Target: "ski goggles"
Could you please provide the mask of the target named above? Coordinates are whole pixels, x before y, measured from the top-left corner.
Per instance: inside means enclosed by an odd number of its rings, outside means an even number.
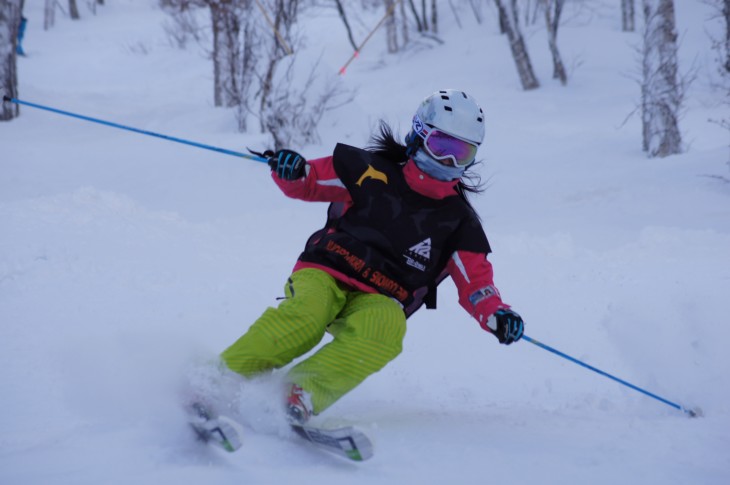
[[[414,130],[423,140],[423,146],[429,155],[440,162],[449,161],[449,164],[455,167],[464,167],[472,163],[475,159],[478,148],[476,144],[472,143],[423,124],[420,119],[414,118]]]

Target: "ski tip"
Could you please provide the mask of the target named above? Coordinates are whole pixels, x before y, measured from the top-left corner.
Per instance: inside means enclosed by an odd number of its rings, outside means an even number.
[[[218,425],[215,429],[211,430],[215,440],[216,440],[223,449],[229,452],[234,452],[242,447],[242,431],[240,425],[232,419],[225,416],[218,416]]]
[[[347,457],[352,460],[354,461],[361,462],[371,457],[363,457],[361,453],[357,450],[351,450],[346,452]]]

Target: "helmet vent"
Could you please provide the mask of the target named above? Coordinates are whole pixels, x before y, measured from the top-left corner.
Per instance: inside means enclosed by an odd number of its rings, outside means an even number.
[[[421,139],[423,134],[421,130],[424,126],[439,130],[457,138],[473,142],[477,145],[484,141],[486,118],[485,113],[471,96],[460,90],[444,89],[435,92],[422,101],[414,116],[413,131],[418,134],[416,138]]]

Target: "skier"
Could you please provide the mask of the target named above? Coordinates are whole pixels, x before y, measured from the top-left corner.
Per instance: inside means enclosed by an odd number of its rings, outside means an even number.
[[[286,196],[303,200],[330,202],[326,225],[309,238],[285,286],[285,299],[275,308],[268,308],[244,335],[222,353],[222,361],[232,370],[248,378],[285,365],[314,348],[328,331],[334,339],[287,372],[286,404],[288,417],[293,424],[305,424],[401,353],[407,318],[421,306],[435,307],[435,287],[448,275],[455,281],[462,307],[503,344],[511,344],[523,337],[523,319],[503,301],[493,281],[492,267],[486,256],[491,250],[479,219],[465,196],[480,189],[463,182],[465,171],[472,165],[485,133],[483,112],[473,98],[459,90],[442,90],[426,98],[418,108],[403,146],[384,122],[367,151],[338,143],[332,155],[307,162],[303,157],[290,149],[267,153],[274,181]]]

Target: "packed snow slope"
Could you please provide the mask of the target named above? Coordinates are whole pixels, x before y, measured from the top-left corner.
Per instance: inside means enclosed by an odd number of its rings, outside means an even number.
[[[337,141],[363,146],[380,118],[389,121],[404,135],[420,99],[443,87],[461,88],[478,98],[487,115],[487,136],[478,168],[488,189],[474,200],[492,244],[496,281],[506,301],[525,317],[527,335],[684,406],[701,406],[706,416],[696,419],[523,341],[502,347],[458,306],[452,283],[443,284],[436,312],[423,310],[410,319],[403,355],[316,419],[322,425],[356,424],[374,439],[376,457],[357,466],[303,445],[282,426],[278,389],[281,371],[257,382],[220,380],[211,371],[216,355],[240,336],[268,305],[273,305],[307,236],[324,222],[326,205],[285,199],[270,180],[266,165],[24,107],[20,117],[0,128],[0,484],[342,484],[460,483],[723,484],[730,483],[730,324],[730,201],[728,132],[707,120],[727,118],[708,34],[722,34],[710,8],[702,0],[677,0],[681,69],[695,74],[680,122],[687,151],[665,159],[647,159],[641,150],[639,100],[637,53],[641,33],[621,33],[618,2],[570,2],[558,40],[571,75],[567,87],[553,81],[544,30],[537,26],[528,31],[529,46],[542,88],[526,93],[520,89],[506,39],[499,35],[492,2],[482,4],[485,22],[478,24],[461,1],[460,28],[451,9],[441,5],[440,44],[425,39],[401,54],[387,55],[383,31],[376,34],[339,82],[356,92],[353,102],[327,113],[319,128],[320,144],[293,147],[309,158],[329,154]],[[20,99],[234,150],[267,148],[271,138],[255,130],[239,135],[232,111],[212,107],[212,66],[202,47],[173,48],[163,26],[167,21],[154,0],[110,0],[93,15],[84,6],[80,22],[59,14],[54,29],[43,31],[42,2],[27,2],[26,58],[19,59]],[[227,456],[194,442],[180,408],[180,390],[191,384],[224,397],[245,421],[244,449]],[[316,8],[302,14],[308,41],[300,56],[333,76],[351,53],[335,9]],[[355,26],[360,40],[382,13],[370,11]]]

